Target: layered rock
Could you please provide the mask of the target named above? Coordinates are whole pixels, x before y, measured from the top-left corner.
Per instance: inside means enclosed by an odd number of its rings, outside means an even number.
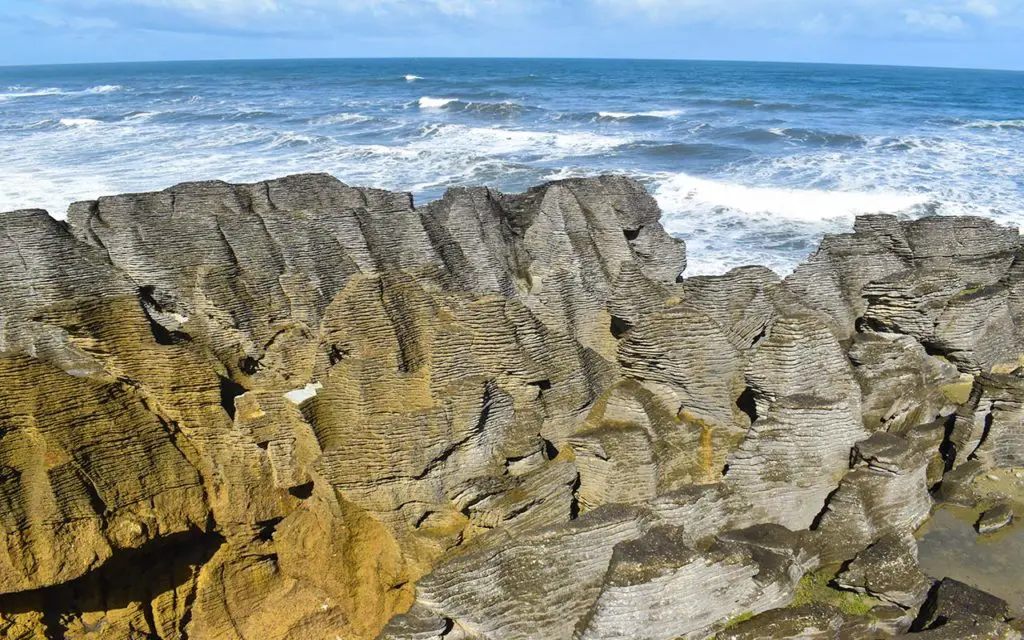
[[[928,516],[933,485],[952,492],[960,475],[1022,464],[1019,360],[1024,312],[1024,262],[1017,233],[984,220],[948,218],[903,222],[889,216],[862,217],[851,234],[825,238],[819,251],[785,280],[759,266],[685,279],[685,247],[660,227],[658,206],[636,181],[614,176],[551,183],[514,196],[485,189],[452,189],[439,201],[417,209],[409,195],[349,187],[326,175],[306,175],[249,185],[199,183],[73,205],[64,224],[37,210],[0,215],[0,580],[0,632],[6,637],[279,639],[320,638],[695,638],[781,628],[792,601],[791,629],[895,634],[909,615],[872,600],[873,618],[835,610],[801,596],[804,576],[830,562],[852,561],[825,590],[857,590],[913,610],[924,596],[910,535]],[[985,616],[955,624],[1006,624]]]

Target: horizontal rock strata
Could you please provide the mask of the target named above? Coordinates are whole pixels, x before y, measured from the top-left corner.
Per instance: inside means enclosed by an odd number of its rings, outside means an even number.
[[[417,208],[408,194],[350,187],[326,175],[305,175],[246,185],[207,182],[74,204],[63,223],[38,210],[0,214],[0,636],[15,639],[295,640],[312,638],[512,639],[887,637],[908,632],[947,638],[970,628],[1017,634],[1001,601],[952,580],[935,585],[918,568],[914,533],[928,518],[936,497],[955,496],[987,469],[1024,466],[1024,251],[1017,231],[977,218],[860,217],[853,233],[827,237],[807,262],[785,279],[760,266],[686,279],[686,247],[663,230],[657,205],[636,181],[614,176],[553,182],[514,196],[482,188],[450,190],[441,200]]]

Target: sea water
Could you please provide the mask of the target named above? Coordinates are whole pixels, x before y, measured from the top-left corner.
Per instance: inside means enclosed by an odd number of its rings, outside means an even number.
[[[552,179],[620,171],[642,180],[661,205],[667,229],[689,242],[690,274],[720,273],[739,264],[764,264],[784,274],[809,255],[824,234],[850,230],[856,214],[882,212],[904,216],[973,214],[1018,226],[1024,219],[1024,72],[793,64],[679,61],[396,59],[392,60],[235,61],[0,68],[0,211],[43,207],[60,218],[71,201],[130,191],[153,190],[192,180],[254,181],[299,172],[329,172],[348,184],[411,191],[420,205],[454,185],[485,185],[512,192]]]

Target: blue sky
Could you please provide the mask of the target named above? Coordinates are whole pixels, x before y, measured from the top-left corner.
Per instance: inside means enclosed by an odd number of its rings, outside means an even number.
[[[0,64],[242,58],[460,56],[678,58],[801,61],[1024,69],[1024,0],[248,0],[0,0]]]

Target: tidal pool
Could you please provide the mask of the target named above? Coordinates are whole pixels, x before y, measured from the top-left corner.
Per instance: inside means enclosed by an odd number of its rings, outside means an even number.
[[[978,511],[945,505],[935,513],[919,534],[919,558],[922,571],[935,579],[950,577],[1007,600],[1015,616],[1024,616],[1024,527],[1017,523],[991,534],[979,535],[973,527],[979,515]]]

